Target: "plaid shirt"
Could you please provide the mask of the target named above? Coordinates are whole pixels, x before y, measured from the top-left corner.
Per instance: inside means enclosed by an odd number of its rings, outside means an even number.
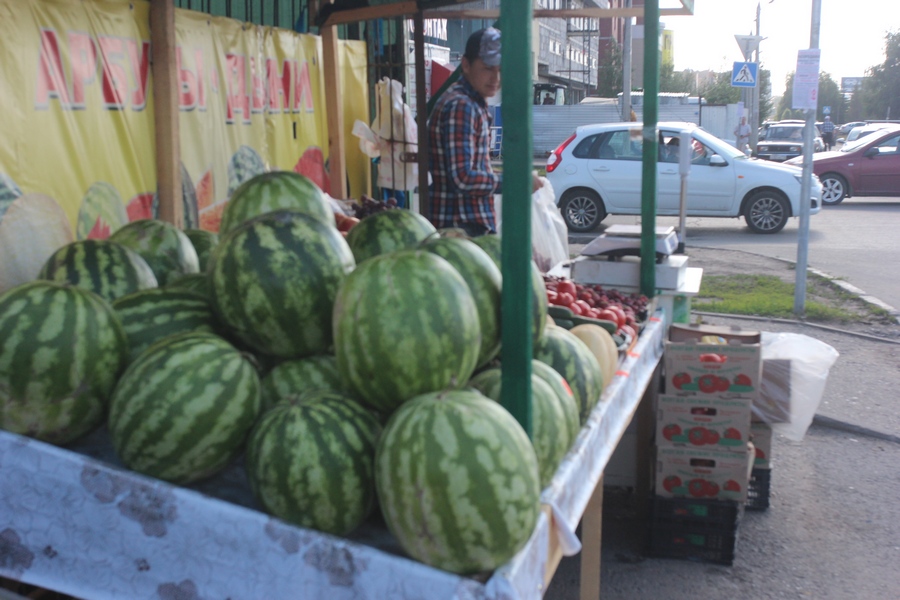
[[[492,194],[499,188],[500,176],[494,173],[489,159],[491,115],[485,101],[463,77],[445,92],[435,106],[428,124],[430,161],[429,166],[432,177],[431,202],[432,221],[437,228],[454,227],[466,223],[480,223],[492,232],[496,232],[495,212]]]

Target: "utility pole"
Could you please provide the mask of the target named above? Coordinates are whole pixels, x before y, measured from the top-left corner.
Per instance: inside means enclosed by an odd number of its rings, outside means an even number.
[[[752,89],[752,98],[750,123],[751,127],[750,136],[750,145],[753,152],[755,152],[758,144],[758,134],[760,122],[760,115],[759,104],[761,81],[761,71],[759,52],[759,46],[757,43],[755,55],[755,61],[757,64],[757,80],[756,85]],[[758,2],[756,16],[756,37],[761,40],[760,35],[760,5]]]
[[[622,117],[622,121],[629,121],[632,107],[631,99],[632,79],[632,21],[633,17],[624,17],[623,64],[623,94]],[[625,0],[625,8],[631,8],[632,0]]]

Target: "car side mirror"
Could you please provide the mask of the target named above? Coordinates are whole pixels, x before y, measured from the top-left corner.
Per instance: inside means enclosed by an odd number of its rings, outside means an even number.
[[[715,154],[710,157],[709,162],[709,166],[723,167],[727,166],[727,162],[721,155]]]
[[[872,147],[868,149],[867,149],[864,154],[865,157],[870,158],[879,155],[879,151],[878,147]]]

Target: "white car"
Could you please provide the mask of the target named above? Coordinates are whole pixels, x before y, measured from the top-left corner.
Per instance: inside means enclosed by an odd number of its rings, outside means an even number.
[[[775,233],[782,230],[790,217],[799,215],[802,169],[797,167],[750,158],[729,144],[691,123],[677,122],[658,123],[657,214],[671,216],[679,215],[681,183],[678,160],[666,153],[672,139],[678,139],[682,131],[691,134],[691,166],[687,181],[687,216],[744,218],[750,230],[756,233]],[[582,125],[549,156],[547,163],[547,177],[554,189],[558,205],[570,232],[592,232],[608,214],[641,214],[642,177],[642,125],[634,122]],[[814,175],[810,192],[810,215],[821,210],[822,186]]]

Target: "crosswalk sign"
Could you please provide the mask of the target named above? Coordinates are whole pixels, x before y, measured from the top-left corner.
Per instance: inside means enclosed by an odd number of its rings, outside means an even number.
[[[751,88],[756,87],[757,83],[758,67],[758,63],[750,62],[734,62],[733,67],[731,86],[736,87],[747,87]]]

